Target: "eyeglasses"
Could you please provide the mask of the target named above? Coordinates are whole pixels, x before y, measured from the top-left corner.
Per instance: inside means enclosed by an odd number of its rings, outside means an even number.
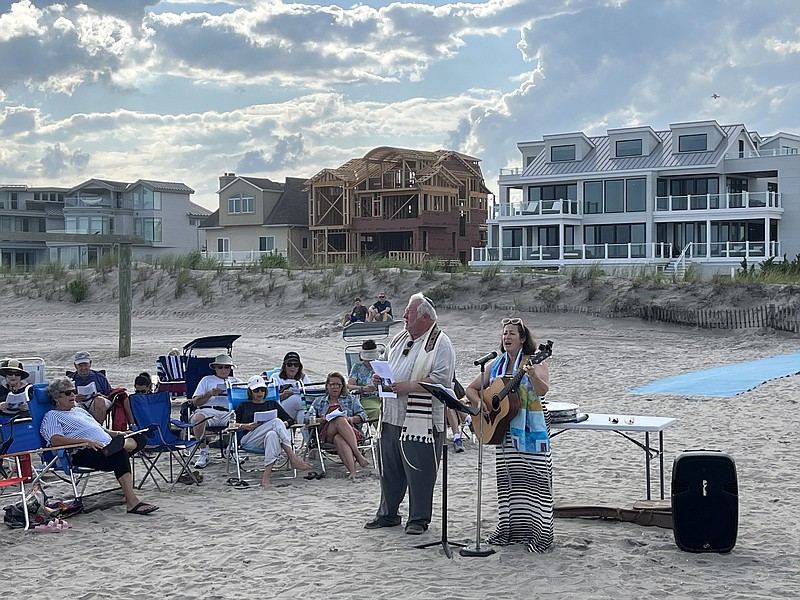
[[[343,385],[342,383],[338,382],[329,382],[325,385],[333,387],[342,387]]]
[[[409,340],[406,345],[402,352],[402,356],[407,356],[413,346],[414,342],[414,340]]]
[[[61,391],[61,394],[64,395],[68,396],[72,396],[77,394],[77,390],[75,389],[68,389],[70,390],[65,390]]]
[[[516,325],[524,325],[524,324],[521,318],[503,318],[501,322],[502,325],[509,325],[507,324]]]
[[[232,366],[230,365],[215,365],[214,368],[217,369],[232,369]]]
[[[385,299],[385,295],[381,295],[380,294],[379,299]]]
[[[267,391],[267,389],[262,387],[263,388],[257,388],[250,390],[254,393],[266,393]]]
[[[2,374],[3,376],[7,378],[10,377],[21,377],[21,374],[19,373],[10,372],[8,373]]]
[[[299,367],[300,365],[300,363],[296,362],[288,362],[284,364],[288,367]]]

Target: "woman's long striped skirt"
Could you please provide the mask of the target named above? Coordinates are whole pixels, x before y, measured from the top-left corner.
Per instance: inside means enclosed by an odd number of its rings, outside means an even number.
[[[497,445],[496,458],[496,471],[499,521],[496,530],[487,540],[488,544],[505,545],[519,543],[525,543],[531,552],[544,552],[553,544],[554,536],[553,498],[552,487],[552,463],[551,454],[530,454],[517,451],[511,444],[510,434],[506,433],[502,445]]]

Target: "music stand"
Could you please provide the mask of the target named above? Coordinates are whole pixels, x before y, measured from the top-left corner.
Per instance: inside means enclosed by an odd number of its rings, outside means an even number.
[[[442,514],[441,537],[439,541],[415,545],[414,548],[423,549],[441,544],[447,559],[452,559],[451,546],[464,548],[465,544],[448,541],[448,507],[447,500],[448,496],[447,485],[447,450],[444,446],[444,441],[446,437],[446,429],[443,429],[440,441],[440,446],[442,450]],[[452,391],[434,384],[420,382],[420,385],[448,408],[472,415],[477,415],[479,411],[458,401]]]

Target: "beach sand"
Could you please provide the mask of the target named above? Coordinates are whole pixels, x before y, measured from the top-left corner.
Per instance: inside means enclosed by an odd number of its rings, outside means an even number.
[[[798,337],[755,330],[705,331],[626,319],[606,319],[570,314],[522,314],[539,341],[554,340],[549,400],[578,403],[582,412],[676,417],[676,424],[665,431],[666,497],[674,458],[686,448],[724,449],[736,460],[739,482],[739,532],[736,546],[730,554],[692,554],[678,550],[670,530],[602,520],[556,519],[554,548],[544,555],[529,554],[523,547],[504,547],[487,558],[445,557],[440,546],[417,550],[413,545],[440,540],[441,494],[437,485],[433,523],[424,536],[406,536],[401,527],[367,532],[362,525],[373,517],[379,498],[379,481],[373,469],[351,482],[339,465],[324,480],[277,479],[266,492],[255,486],[261,474],[246,475],[254,485],[244,489],[225,486],[225,464],[218,457],[204,472],[204,484],[159,492],[148,482],[140,492],[141,499],[160,505],[160,510],[147,518],[125,514],[121,493],[115,491],[90,497],[86,503],[99,509],[69,518],[73,528],[57,535],[0,529],[5,571],[0,587],[3,598],[406,598],[797,598],[800,592],[797,564],[800,553],[800,486],[796,464],[800,376],[773,380],[734,398],[629,394],[628,390],[660,378],[689,371],[797,351]],[[132,356],[117,358],[117,313],[112,274],[108,283],[94,285],[89,301],[77,305],[0,292],[5,306],[1,353],[10,356],[40,356],[46,358],[48,379],[65,372],[76,350],[89,350],[114,385],[131,387],[134,376],[142,370],[155,371],[154,358],[197,337],[227,333],[241,335],[232,352],[242,378],[278,365],[286,350],[298,350],[313,381],[320,381],[329,370],[344,370],[344,344],[338,322],[351,303],[333,295],[307,300],[293,281],[275,302],[246,300],[231,286],[204,306],[194,297],[175,298],[169,289],[148,296],[136,287]],[[622,505],[645,498],[644,452],[617,435],[598,432],[569,432],[553,439],[554,487],[557,502]],[[458,377],[465,385],[479,373],[472,360],[498,347],[502,310],[440,310],[440,324],[456,345]],[[477,445],[466,441],[464,454],[449,454],[449,540],[475,542]],[[481,535],[486,537],[497,523],[493,447],[484,448]],[[403,307],[410,293],[430,286],[417,274],[394,286],[385,274],[368,283],[372,295],[385,286],[396,307]],[[86,493],[118,489],[111,476],[91,480]],[[66,496],[66,485],[48,485],[50,496]],[[486,302],[489,293],[476,289],[473,296]]]

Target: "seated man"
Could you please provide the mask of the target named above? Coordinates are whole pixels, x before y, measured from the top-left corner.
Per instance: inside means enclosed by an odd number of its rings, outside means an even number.
[[[146,516],[159,508],[154,505],[140,501],[134,491],[130,460],[130,456],[142,449],[146,444],[146,437],[142,432],[124,439],[124,434],[107,430],[97,423],[85,409],[75,406],[76,390],[73,381],[66,377],[60,377],[49,384],[46,389],[47,397],[54,403],[54,408],[45,414],[40,427],[40,433],[51,446],[58,446],[80,444],[79,448],[71,452],[71,461],[73,465],[105,471],[113,471],[124,494],[128,513]]]
[[[346,315],[343,321],[343,325],[355,322],[365,322],[367,318],[367,308],[361,304],[361,297],[355,297],[354,306],[349,315]]]
[[[368,310],[368,322],[381,321],[393,321],[391,302],[387,300],[384,292],[380,292],[378,299]]]
[[[108,397],[112,390],[110,383],[104,374],[91,368],[92,360],[89,351],[78,351],[74,357],[75,371],[69,375],[78,389],[78,394],[75,401],[92,415],[98,423],[104,423],[106,416],[112,405],[112,401]],[[94,385],[94,392],[89,394],[83,393],[81,388]]]
[[[273,467],[280,455],[282,449],[286,454],[292,467],[298,470],[309,470],[309,465],[297,456],[291,447],[291,435],[286,428],[295,422],[276,400],[266,400],[268,388],[266,382],[259,374],[250,378],[248,385],[248,400],[240,404],[236,409],[236,418],[239,428],[247,432],[241,439],[241,447],[250,452],[263,452],[265,468],[261,484],[263,488],[268,487]],[[275,410],[277,415],[270,420],[258,421],[255,414]]]
[[[235,366],[230,356],[221,353],[209,366],[214,370],[215,374],[204,376],[198,384],[191,401],[197,409],[191,414],[190,422],[196,424],[193,428],[193,433],[196,439],[200,440],[198,457],[194,465],[195,468],[205,468],[209,461],[209,455],[205,433],[206,427],[226,427],[229,421],[229,415],[227,391],[228,386],[234,383],[241,383],[240,379],[232,376],[232,370]]]

